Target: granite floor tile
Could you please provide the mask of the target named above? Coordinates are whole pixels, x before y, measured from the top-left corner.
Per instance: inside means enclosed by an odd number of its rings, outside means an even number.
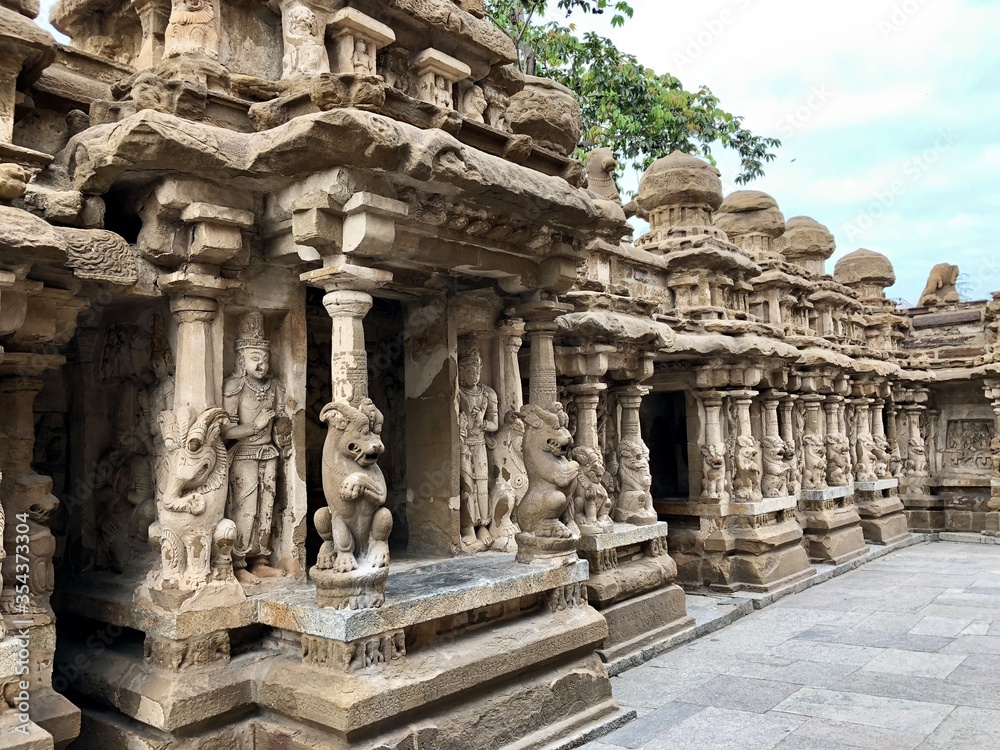
[[[776,706],[776,710],[786,713],[825,718],[883,728],[919,733],[930,733],[954,710],[954,706],[948,705],[874,696],[859,693],[804,687]]]
[[[804,721],[799,717],[752,713],[709,707],[674,726],[645,745],[642,750],[771,750],[796,729]]]
[[[704,710],[704,706],[682,703],[669,703],[648,713],[605,737],[600,741],[605,744],[632,750],[643,747],[668,731],[671,727]]]
[[[830,689],[840,691],[862,693],[866,695],[956,706],[961,705],[973,707],[995,707],[996,701],[991,691],[983,690],[981,686],[971,686],[933,678],[858,670],[834,684]]]
[[[965,654],[948,654],[928,653],[904,650],[886,649],[861,668],[864,672],[881,672],[902,675],[910,675],[941,679],[945,678],[965,660]]]
[[[797,685],[768,680],[754,679],[724,675],[709,681],[689,691],[677,700],[687,703],[758,713],[765,713],[801,688]]]
[[[920,750],[991,750],[1000,746],[1000,710],[964,707],[960,706],[937,727],[924,743],[919,746]]]
[[[790,737],[800,737],[820,743],[827,743],[831,747],[835,747],[839,744],[866,750],[915,750],[928,735],[921,733],[900,731],[817,717],[808,720],[792,733]]]
[[[856,670],[857,667],[839,664],[817,662],[806,660],[801,660],[784,667],[773,667],[767,674],[767,679],[797,685],[816,687],[829,687]]]
[[[930,616],[921,618],[919,622],[909,630],[909,634],[918,635],[936,636],[952,638],[960,634],[972,624],[972,620],[961,618],[951,618]]]

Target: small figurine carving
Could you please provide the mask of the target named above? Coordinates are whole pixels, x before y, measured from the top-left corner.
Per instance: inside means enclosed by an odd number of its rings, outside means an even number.
[[[451,109],[453,105],[452,84],[447,77],[436,73],[433,77],[433,90],[431,99],[435,105],[444,109]]]
[[[701,446],[701,451],[703,458],[703,478],[702,499],[711,500],[728,500],[725,488],[725,449],[723,445],[715,443],[708,443]]]
[[[580,464],[580,472],[573,501],[574,507],[573,519],[581,533],[594,534],[610,531],[614,526],[610,515],[612,506],[610,498],[602,483],[605,471],[604,461],[599,451],[589,447],[577,447],[572,452],[572,457]]]
[[[270,345],[264,334],[263,314],[255,311],[244,314],[240,321],[240,337],[236,343],[238,363],[236,371],[223,385],[224,407],[229,414],[230,425],[223,431],[223,438],[235,442],[230,452],[229,491],[226,512],[236,525],[237,537],[233,557],[237,580],[244,585],[259,584],[261,578],[282,577],[286,573],[270,565],[272,525],[277,483],[278,456],[288,459],[290,453],[291,421],[284,412],[284,391],[270,374]]]
[[[827,445],[827,465],[826,472],[828,485],[832,487],[847,486],[850,481],[850,447],[848,439],[844,436],[838,433],[828,435],[826,439]]]
[[[317,75],[330,72],[329,61],[320,24],[314,12],[304,5],[296,4],[287,11],[284,32],[284,54],[282,60],[283,78]]]
[[[489,457],[485,438],[499,429],[498,408],[498,398],[495,391],[481,382],[482,362],[479,352],[474,346],[459,362],[459,415],[461,447],[461,485],[462,543],[465,548],[476,551],[489,548],[493,541],[488,529],[494,518],[490,506],[489,483]]]
[[[810,433],[803,436],[804,461],[803,484],[804,489],[822,489],[826,487],[826,480],[827,458],[823,438],[818,435]]]
[[[907,474],[911,476],[925,476],[927,472],[927,462],[925,445],[922,439],[918,438],[910,438],[908,445],[908,454],[906,462],[906,466]]]
[[[563,520],[568,519],[569,497],[572,493],[579,473],[579,464],[566,457],[573,438],[567,428],[568,419],[560,404],[556,403],[548,410],[532,404],[524,407],[522,415],[526,425],[524,443],[524,461],[529,483],[528,491],[516,511],[517,521],[523,533],[544,538],[571,539],[573,534]]]
[[[510,97],[502,88],[492,81],[486,80],[483,84],[483,90],[487,105],[484,115],[486,124],[495,129],[504,132],[511,132],[511,127],[506,117],[507,110],[510,105]]]
[[[868,433],[861,433],[857,439],[857,458],[854,469],[858,481],[874,481],[878,478],[875,471],[874,442],[872,436]]]
[[[323,486],[328,506],[316,511],[314,522],[323,542],[315,565],[310,574],[316,583],[320,606],[355,609],[380,606],[384,601],[384,589],[389,560],[388,538],[392,528],[392,513],[384,506],[387,499],[386,482],[377,461],[385,450],[380,435],[383,423],[382,415],[371,400],[366,398],[356,408],[344,401],[334,401],[322,409],[320,419],[329,425],[323,452]]]
[[[388,86],[409,95],[412,84],[408,63],[407,53],[394,47],[384,51],[381,56],[381,73]]]
[[[588,182],[587,186],[589,190],[599,195],[606,200],[622,203],[621,198],[614,179],[614,172],[618,165],[610,148],[598,148],[589,152],[587,156],[586,167]]]
[[[657,519],[650,490],[652,481],[649,465],[649,451],[643,442],[634,440],[620,440],[618,448],[620,494],[614,508],[613,518],[618,522],[645,525],[656,523]]]
[[[375,75],[376,71],[376,60],[372,43],[360,36],[354,38],[354,47],[353,60],[354,72],[359,75]]]
[[[787,458],[787,450],[784,442],[780,437],[772,436],[765,436],[761,442],[762,452],[763,475],[761,482],[762,493],[764,497],[784,497],[790,494],[788,485],[791,466]]]
[[[482,88],[476,85],[465,86],[461,96],[459,109],[460,113],[468,120],[481,123],[485,123],[485,118],[484,114],[487,108],[488,104]]]
[[[737,440],[736,463],[736,471],[734,483],[734,495],[741,502],[759,502],[762,497],[760,490],[761,468],[758,462],[758,450],[753,437],[746,435],[740,435]]]
[[[169,453],[169,471],[162,496],[157,498],[157,520],[149,529],[150,541],[160,554],[160,564],[151,574],[147,584],[148,592],[154,603],[169,609],[183,608],[187,600],[213,583],[220,584],[222,598],[212,603],[220,605],[243,599],[228,584],[239,588],[233,576],[232,551],[237,536],[236,523],[224,517],[227,493],[228,457],[221,433],[230,417],[224,409],[213,407],[202,412],[188,426],[177,422],[177,415],[171,412],[163,412],[161,427]]]
[[[215,24],[216,13],[211,0],[172,0],[172,6],[164,38],[164,57],[205,56],[212,59],[218,59],[219,37]]]
[[[959,267],[948,263],[936,264],[932,269],[919,303],[920,307],[959,302],[960,298],[956,288],[959,276]]]

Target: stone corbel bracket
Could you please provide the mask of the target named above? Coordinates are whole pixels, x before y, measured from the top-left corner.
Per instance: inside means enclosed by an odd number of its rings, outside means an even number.
[[[306,194],[292,205],[292,240],[294,244],[316,249],[323,256],[342,254],[375,259],[388,257],[392,252],[396,236],[396,222],[408,216],[409,207],[406,203],[370,192],[356,192],[343,203],[337,196],[324,192]]]
[[[362,64],[356,54],[357,42],[363,42],[367,47],[367,59],[364,63],[367,67],[367,74],[376,75],[375,60],[379,50],[395,42],[396,36],[392,29],[386,25],[352,7],[346,7],[337,11],[332,17],[327,27],[327,33],[333,38],[335,54],[332,61],[334,72],[345,73],[363,73],[358,69]]]
[[[454,108],[453,88],[456,83],[468,79],[471,75],[471,68],[461,61],[433,48],[428,48],[417,54],[412,61],[411,68],[419,79],[418,92],[419,98],[423,101],[447,108]],[[446,101],[436,101],[437,86],[436,81],[437,77],[443,77],[447,82],[447,90],[441,89]]]

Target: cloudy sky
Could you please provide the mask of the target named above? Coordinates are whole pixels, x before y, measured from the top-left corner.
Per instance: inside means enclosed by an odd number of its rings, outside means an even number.
[[[751,131],[780,138],[784,144],[763,178],[748,186],[774,195],[786,217],[806,214],[824,223],[835,233],[838,249],[828,271],[839,256],[861,246],[887,254],[895,265],[898,280],[889,295],[916,304],[930,269],[936,262],[955,262],[962,270],[962,293],[976,299],[1000,289],[1000,254],[990,227],[1000,211],[1000,0],[698,0],[631,0],[636,13],[623,29],[610,30],[606,17],[574,17],[580,28],[601,31],[654,70],[674,73],[689,88],[708,84],[731,113],[742,115]],[[736,189],[737,159],[717,151],[726,192]],[[624,177],[623,187],[635,189],[635,175]],[[42,20],[53,0],[43,0]]]
[[[728,111],[746,117],[744,124],[756,133],[780,138],[784,144],[763,178],[748,186],[774,195],[786,217],[807,214],[827,225],[836,237],[837,251],[827,271],[841,255],[863,246],[886,254],[895,266],[897,282],[888,295],[916,304],[932,265],[947,261],[961,266],[963,294],[981,299],[1000,288],[1000,251],[992,225],[1000,213],[1000,0],[841,0],[834,2],[791,0],[702,0],[690,3],[660,0],[632,0],[636,16],[620,30],[609,30],[606,20],[575,19],[580,27],[605,33],[655,71],[675,74],[689,89],[708,84]],[[737,188],[738,160],[716,152],[726,193]]]

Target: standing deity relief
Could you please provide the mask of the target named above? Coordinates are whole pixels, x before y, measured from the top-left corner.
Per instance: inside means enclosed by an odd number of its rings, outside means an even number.
[[[223,386],[223,405],[229,417],[229,423],[223,430],[223,438],[234,443],[229,452],[230,460],[226,514],[236,525],[237,533],[233,556],[236,578],[244,585],[259,584],[261,578],[282,577],[285,573],[271,565],[271,538],[276,495],[278,459],[289,459],[291,446],[291,422],[284,409],[284,392],[271,373],[269,341],[265,338],[263,314],[254,310],[245,314],[240,320],[240,336],[236,343],[237,368]]]
[[[482,359],[477,347],[473,343],[459,361],[459,434],[461,445],[461,533],[463,548],[474,551],[490,548],[494,540],[489,530],[493,523],[489,482],[490,476],[487,436],[496,433],[499,428],[497,393],[481,381]]]

